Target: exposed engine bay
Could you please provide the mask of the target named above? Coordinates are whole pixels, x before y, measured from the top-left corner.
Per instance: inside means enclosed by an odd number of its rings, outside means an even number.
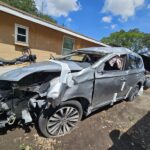
[[[28,123],[32,121],[32,118],[29,112],[31,108],[33,110],[33,106],[35,110],[36,109],[41,108],[44,104],[42,100],[43,99],[45,99],[46,94],[45,94],[50,86],[50,80],[60,75],[60,73],[53,73],[45,72],[41,72],[39,73],[35,73],[28,76],[24,78],[18,82],[0,81],[0,118],[3,118],[0,123],[0,127],[4,127],[7,125],[5,124],[12,125],[17,119],[21,118],[24,123]],[[33,112],[31,113],[34,114]]]

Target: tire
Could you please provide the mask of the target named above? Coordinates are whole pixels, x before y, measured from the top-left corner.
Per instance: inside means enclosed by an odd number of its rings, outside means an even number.
[[[150,89],[150,78],[147,78],[144,85],[144,90],[146,90]]]
[[[135,99],[138,95],[140,89],[138,85],[137,85],[133,88],[132,88],[131,92],[130,92],[128,97],[127,100],[128,101],[134,101]]]
[[[53,108],[48,109],[50,110],[44,110],[39,117],[38,124],[40,130],[43,135],[48,138],[51,137],[59,137],[67,134],[71,132],[76,126],[81,119],[83,114],[83,112],[81,104],[77,101],[68,101],[66,102],[65,102],[61,105],[55,109]]]

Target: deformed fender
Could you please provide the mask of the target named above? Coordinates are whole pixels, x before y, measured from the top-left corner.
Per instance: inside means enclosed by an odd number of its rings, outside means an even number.
[[[60,65],[62,69],[61,68],[61,73],[60,77],[58,77],[54,79],[50,82],[50,88],[48,90],[47,95],[47,99],[51,99],[53,100],[57,99],[57,103],[59,98],[60,99],[61,96],[63,92],[66,88],[67,87],[71,87],[74,83],[72,79],[71,71],[68,65],[65,63],[55,60],[50,60],[50,61]]]
[[[71,73],[71,71],[68,65],[68,64],[65,63],[60,61],[54,60],[50,60],[50,61],[60,65],[61,67],[61,74],[59,80],[60,83],[68,84],[68,86],[72,86],[73,83],[72,76],[70,73]],[[70,79],[69,83],[68,80],[68,79]]]
[[[81,71],[77,73],[73,73],[72,76],[74,83],[75,84],[71,87],[67,88],[61,100],[64,101],[75,98],[79,97],[87,99],[90,104],[92,101],[93,90],[94,78],[94,69],[93,69],[89,67],[89,68],[84,69]]]
[[[78,72],[72,73],[68,65],[62,62],[54,60],[50,60],[60,65],[61,65],[62,68],[60,77],[58,77],[54,79],[50,82],[51,85],[47,93],[47,99],[51,100],[53,106],[58,105],[63,101],[67,101],[67,100],[79,97],[82,97],[86,99],[91,103],[92,99],[93,89],[94,73],[94,69],[93,69],[90,67],[82,70]]]

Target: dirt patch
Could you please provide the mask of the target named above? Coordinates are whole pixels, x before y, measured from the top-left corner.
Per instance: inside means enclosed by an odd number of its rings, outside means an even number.
[[[32,150],[109,150],[107,149],[114,150],[143,150],[141,149],[149,150],[150,148],[150,118],[150,91],[145,91],[143,96],[139,97],[133,102],[127,102],[123,101],[111,107],[104,108],[94,113],[79,123],[78,127],[71,133],[63,137],[55,139],[47,139],[43,137],[38,134],[34,127],[32,128],[30,132],[26,133],[23,129],[18,129],[18,128],[1,135],[0,138],[0,145],[2,150],[20,150],[23,146],[28,148],[32,148]]]

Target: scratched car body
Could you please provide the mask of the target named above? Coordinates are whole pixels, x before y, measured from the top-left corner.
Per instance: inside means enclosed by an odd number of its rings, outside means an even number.
[[[106,105],[112,105],[116,102],[123,99],[127,99],[131,101],[142,92],[145,80],[145,71],[142,58],[138,55],[125,48],[109,47],[94,47],[90,48],[80,49],[70,54],[58,59],[52,59],[48,61],[36,63],[29,66],[10,71],[5,73],[0,76],[0,127],[3,128],[12,125],[17,121],[21,124],[29,124],[32,122],[37,122],[40,130],[45,137],[56,137],[64,135],[71,132],[82,118],[83,115],[87,116],[94,111]]]

